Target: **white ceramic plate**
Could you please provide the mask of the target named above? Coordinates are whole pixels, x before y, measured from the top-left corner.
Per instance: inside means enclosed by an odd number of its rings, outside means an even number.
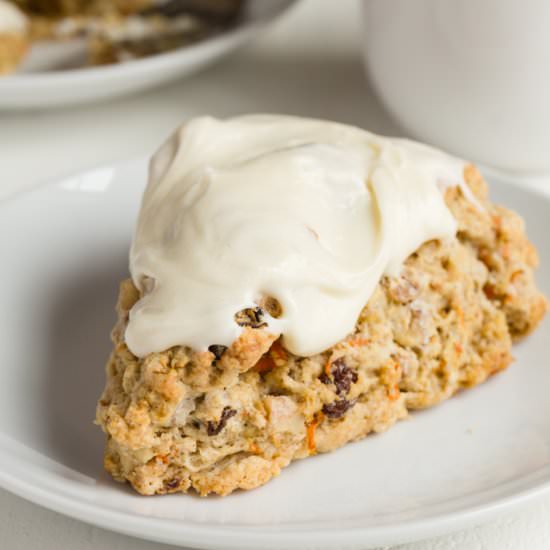
[[[73,517],[114,530],[149,539],[202,548],[236,549],[287,548],[362,548],[408,541],[439,534],[481,522],[550,488],[550,368],[547,351],[550,334],[550,320],[514,351],[518,361],[508,370],[480,386],[398,425],[385,434],[371,437],[335,452],[295,463],[264,488],[220,499],[189,496],[140,497],[123,485],[115,484],[101,470],[103,435],[92,423],[96,401],[104,382],[103,366],[110,348],[108,334],[113,323],[118,281],[126,276],[128,248],[145,179],[145,161],[136,161],[95,170],[0,203],[0,245],[2,282],[0,292],[0,485],[24,497]],[[527,218],[530,236],[538,247],[542,258],[538,279],[550,295],[550,197],[497,180],[491,180],[494,200],[514,207]]]
[[[75,40],[65,44],[36,46],[24,64],[20,73],[0,78],[0,109],[13,109],[60,106],[105,99],[150,88],[183,77],[221,58],[249,41],[297,0],[255,0],[247,2],[243,22],[234,28],[219,35],[173,51],[139,60],[102,67],[58,70],[75,62],[74,58],[83,57],[82,47]]]

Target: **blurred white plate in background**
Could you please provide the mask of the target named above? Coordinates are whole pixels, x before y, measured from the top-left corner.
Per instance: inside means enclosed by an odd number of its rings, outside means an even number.
[[[260,33],[270,23],[290,7],[297,0],[254,0],[247,2],[243,20],[233,28],[218,35],[169,52],[129,62],[99,67],[57,70],[71,64],[84,55],[83,45],[77,40],[56,44],[45,44],[37,46],[23,65],[22,72],[0,78],[0,110],[13,109],[55,107],[105,99],[154,87],[161,84],[178,79],[214,62],[245,44]]]

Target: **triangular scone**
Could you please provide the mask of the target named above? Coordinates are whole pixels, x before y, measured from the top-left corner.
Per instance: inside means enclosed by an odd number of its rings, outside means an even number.
[[[533,270],[537,264],[537,253],[526,237],[522,220],[515,214],[488,201],[486,184],[474,167],[466,167],[465,180],[484,210],[477,209],[458,187],[446,189],[446,202],[459,224],[458,236],[452,243],[428,242],[410,256],[399,278],[383,278],[359,318],[354,333],[325,352],[305,359],[289,354],[274,337],[252,322],[230,348],[212,347],[212,351],[198,353],[181,346],[137,359],[122,341],[129,310],[140,295],[130,280],[122,282],[118,306],[119,320],[113,334],[115,348],[107,366],[107,385],[98,405],[97,420],[108,436],[104,463],[107,470],[119,481],[129,481],[138,492],[147,495],[194,490],[203,495],[214,493],[226,495],[237,489],[252,489],[269,481],[294,459],[332,450],[374,432],[384,431],[413,410],[436,404],[463,389],[473,387],[511,364],[511,344],[535,328],[547,309],[547,301],[534,285]]]

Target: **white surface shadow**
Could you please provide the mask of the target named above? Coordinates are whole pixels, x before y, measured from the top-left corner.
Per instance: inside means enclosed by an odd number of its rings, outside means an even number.
[[[59,300],[51,304],[48,323],[49,333],[49,345],[44,367],[47,379],[45,389],[44,409],[38,412],[44,427],[45,447],[51,450],[51,458],[92,477],[96,477],[101,470],[104,436],[99,427],[93,424],[96,404],[104,385],[105,378],[104,367],[111,348],[108,336],[110,329],[114,322],[114,306],[119,282],[127,276],[127,250],[121,250],[110,257],[103,259],[104,265],[94,266],[94,259],[90,258],[90,266],[83,265],[81,273],[67,281],[60,281],[65,292],[57,294]]]

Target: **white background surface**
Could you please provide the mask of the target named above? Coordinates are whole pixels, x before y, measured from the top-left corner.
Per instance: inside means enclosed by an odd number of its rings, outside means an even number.
[[[358,44],[359,26],[357,2],[322,2],[305,0],[257,43],[223,63],[193,77],[157,91],[111,103],[49,112],[0,113],[0,196],[107,162],[150,153],[175,126],[189,116],[206,113],[222,116],[248,112],[280,112],[333,119],[362,126],[381,133],[400,134],[399,128],[387,117],[373,97],[364,78]],[[100,530],[42,509],[0,490],[0,549],[20,549],[123,550],[127,549],[144,550],[160,546]],[[550,499],[531,504],[512,516],[504,517],[489,525],[434,540],[403,546],[402,550],[547,550],[550,545]]]

